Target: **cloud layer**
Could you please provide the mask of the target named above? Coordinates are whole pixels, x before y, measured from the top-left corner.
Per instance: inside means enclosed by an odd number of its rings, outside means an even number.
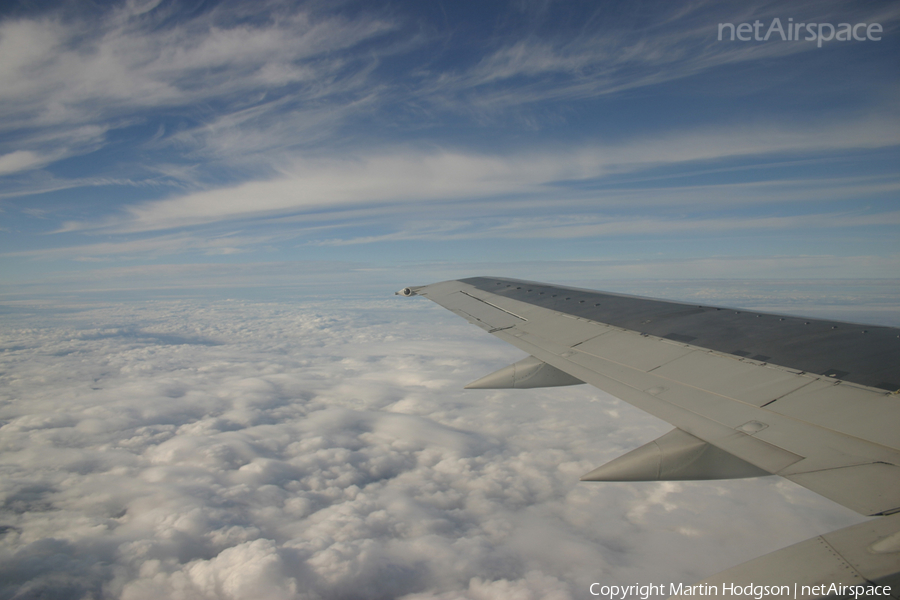
[[[2,328],[4,393],[0,407],[1,596],[126,598],[371,598],[581,598],[590,582],[690,581],[777,547],[859,520],[853,514],[791,484],[772,480],[726,482],[589,485],[576,481],[583,472],[666,431],[669,427],[589,387],[540,391],[463,392],[461,385],[518,358],[516,352],[438,309],[411,300],[400,309],[384,303],[320,304],[174,301],[121,304],[84,304],[20,310]]]

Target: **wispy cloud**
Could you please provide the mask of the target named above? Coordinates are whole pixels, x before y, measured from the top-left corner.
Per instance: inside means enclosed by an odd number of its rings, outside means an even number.
[[[307,97],[326,96],[344,60],[334,54],[392,29],[389,23],[375,19],[351,21],[337,17],[315,16],[303,11],[277,16],[252,24],[238,22],[223,7],[168,26],[165,22],[172,10],[135,15],[121,9],[104,16],[99,23],[46,18],[39,20],[8,20],[0,24],[0,50],[11,59],[4,61],[0,75],[7,83],[0,92],[6,129],[29,124],[70,123],[122,115],[140,107],[185,105],[215,98],[227,99],[230,93],[241,92],[240,102],[255,91],[308,82]],[[44,100],[34,106],[36,97]]]
[[[455,152],[402,152],[365,155],[355,159],[297,159],[280,177],[129,206],[124,209],[125,214],[96,222],[69,222],[61,230],[150,231],[245,218],[381,204],[396,204],[473,199],[534,198],[566,200],[566,185],[598,180],[613,174],[631,173],[666,165],[722,160],[732,157],[767,156],[847,151],[900,145],[900,128],[891,120],[869,118],[828,128],[737,127],[700,132],[694,131],[616,145],[513,155],[490,155]]]
[[[358,59],[371,64],[373,57],[346,55],[345,50],[392,30],[396,26],[384,19],[361,17],[354,20],[300,10],[286,11],[273,4],[252,22],[226,5],[182,18],[176,6],[163,6],[137,9],[129,3],[104,13],[66,19],[51,15],[38,18],[6,19],[0,23],[0,82],[0,129],[19,149],[6,156],[35,155],[49,147],[56,147],[54,159],[92,151],[108,130],[135,123],[153,109],[177,109],[186,118],[213,121],[208,127],[249,118],[247,110],[264,111],[273,106],[266,94],[287,95],[297,109],[324,111],[323,103],[339,104],[338,95],[356,92],[363,95],[365,65],[353,63]],[[48,162],[18,159],[5,161],[6,173]],[[353,103],[352,96],[341,101]]]
[[[380,11],[340,14],[313,6],[301,8],[270,2],[252,19],[237,4],[224,4],[188,15],[173,5],[152,3],[136,8],[131,3],[83,17],[53,15],[0,21],[0,130],[6,134],[4,172],[35,168],[112,143],[108,132],[143,123],[158,125],[157,139],[143,138],[147,151],[164,148],[182,153],[181,159],[225,160],[233,166],[241,162],[251,178],[286,148],[309,148],[323,143],[333,145],[337,134],[354,136],[353,121],[366,113],[388,124],[400,118],[410,128],[426,127],[440,111],[493,114],[502,108],[589,98],[692,76],[724,65],[810,51],[810,44],[725,44],[714,41],[715,21],[781,16],[782,7],[758,6],[738,13],[717,3],[701,2],[682,8],[659,2],[640,19],[628,12],[602,9],[579,16],[594,26],[563,30],[493,31],[477,59],[436,68],[436,60],[415,56],[423,47],[449,41],[440,35],[423,36],[405,20]],[[813,12],[821,19],[840,14],[841,3],[794,5],[797,16]],[[900,12],[884,8],[880,13],[861,13],[858,18],[877,17],[888,29],[900,16]],[[197,180],[209,184],[211,173]]]
[[[36,168],[45,164],[51,161],[51,157],[42,156],[35,152],[24,150],[21,150],[0,156],[0,175]]]
[[[410,241],[440,241],[486,239],[548,239],[571,240],[582,238],[616,238],[632,236],[668,236],[681,237],[687,234],[712,234],[747,231],[768,232],[791,229],[799,231],[824,230],[879,226],[892,227],[900,226],[900,211],[890,211],[871,214],[828,213],[791,216],[710,218],[706,217],[658,218],[654,217],[620,216],[605,217],[601,215],[587,214],[558,217],[549,216],[528,218],[493,219],[460,221],[444,220],[438,223],[426,223],[412,222],[402,229],[381,235],[342,239],[338,238],[315,241],[314,245],[331,246]]]
[[[201,235],[182,233],[153,236],[148,238],[101,242],[32,250],[20,250],[0,254],[7,257],[35,258],[50,259],[67,258],[86,261],[97,260],[120,260],[147,259],[191,252],[210,256],[235,254],[258,248],[262,245],[284,241],[298,235],[284,232],[275,234],[241,235],[236,233],[214,234],[205,233]]]
[[[676,5],[659,1],[644,5],[640,14],[598,6],[593,14],[578,16],[584,21],[580,28],[555,36],[540,29],[524,37],[512,36],[469,68],[437,74],[423,88],[423,94],[437,105],[467,112],[486,110],[496,114],[514,107],[552,100],[594,98],[692,77],[703,72],[753,61],[769,60],[816,51],[816,45],[808,43],[759,44],[725,43],[718,41],[717,23],[764,21],[767,25],[774,18],[815,21],[844,20],[847,5],[839,2],[799,2],[791,4],[789,13],[784,5],[754,3],[743,7],[715,2],[702,1]],[[874,6],[855,14],[862,22],[877,22],[891,30],[900,20],[900,9]],[[547,15],[538,15],[535,20],[545,19]]]
[[[0,255],[7,258],[66,259],[88,261],[139,260],[186,254],[213,256],[258,252],[287,243],[311,247],[331,247],[410,242],[463,242],[467,240],[587,240],[632,238],[683,239],[701,235],[716,236],[725,233],[777,233],[789,231],[798,234],[849,232],[879,228],[896,228],[900,223],[900,211],[864,210],[821,213],[807,211],[796,215],[749,216],[741,213],[718,217],[700,216],[617,214],[582,208],[570,209],[565,215],[515,216],[527,210],[510,211],[505,215],[487,214],[473,219],[471,206],[465,204],[441,208],[441,219],[402,218],[402,211],[390,210],[387,215],[369,211],[370,231],[382,231],[359,236],[358,213],[352,210],[350,215],[318,215],[325,222],[285,228],[274,228],[268,232],[235,232],[213,233],[205,230],[146,235],[138,239],[128,239],[5,252]]]

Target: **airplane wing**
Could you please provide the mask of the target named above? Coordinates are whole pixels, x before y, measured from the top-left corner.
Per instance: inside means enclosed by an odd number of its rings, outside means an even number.
[[[835,589],[814,587],[821,584],[893,586],[887,593],[900,597],[900,329],[804,318],[607,293],[504,278],[479,277],[402,289],[398,295],[422,295],[527,353],[529,357],[468,385],[472,388],[525,388],[589,383],[676,426],[671,432],[584,475],[584,481],[629,481],[719,479],[777,474],[865,515],[881,517],[794,545],[725,571],[701,582],[708,585],[767,584],[799,585],[795,598],[834,596]]]

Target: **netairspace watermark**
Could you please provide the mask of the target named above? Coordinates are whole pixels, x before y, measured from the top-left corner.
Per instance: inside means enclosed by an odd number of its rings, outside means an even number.
[[[652,596],[745,596],[754,600],[760,600],[768,596],[777,596],[795,600],[799,597],[820,596],[837,596],[852,597],[856,600],[862,597],[879,596],[891,596],[891,586],[862,585],[845,585],[841,583],[814,585],[772,585],[750,584],[746,585],[727,583],[716,585],[704,584],[686,585],[679,583],[662,584],[604,585],[596,582],[591,584],[589,591],[592,596],[604,597],[610,600],[625,600],[631,598],[647,600]]]
[[[817,47],[822,48],[823,42],[838,41],[880,41],[883,28],[880,23],[860,24],[840,23],[836,26],[830,23],[796,23],[790,17],[785,25],[777,16],[765,30],[765,34],[761,33],[766,24],[758,20],[751,23],[741,23],[737,25],[730,23],[718,23],[718,41],[766,41],[779,38],[783,41],[817,41]]]

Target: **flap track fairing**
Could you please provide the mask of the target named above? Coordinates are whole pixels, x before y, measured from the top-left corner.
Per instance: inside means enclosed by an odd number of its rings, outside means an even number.
[[[509,389],[513,388],[522,389],[576,385],[584,382],[532,356],[524,359],[479,379],[465,386],[466,389]]]
[[[581,481],[663,481],[729,479],[762,476],[771,474],[684,431],[676,428],[668,433],[605,464],[582,477]]]

